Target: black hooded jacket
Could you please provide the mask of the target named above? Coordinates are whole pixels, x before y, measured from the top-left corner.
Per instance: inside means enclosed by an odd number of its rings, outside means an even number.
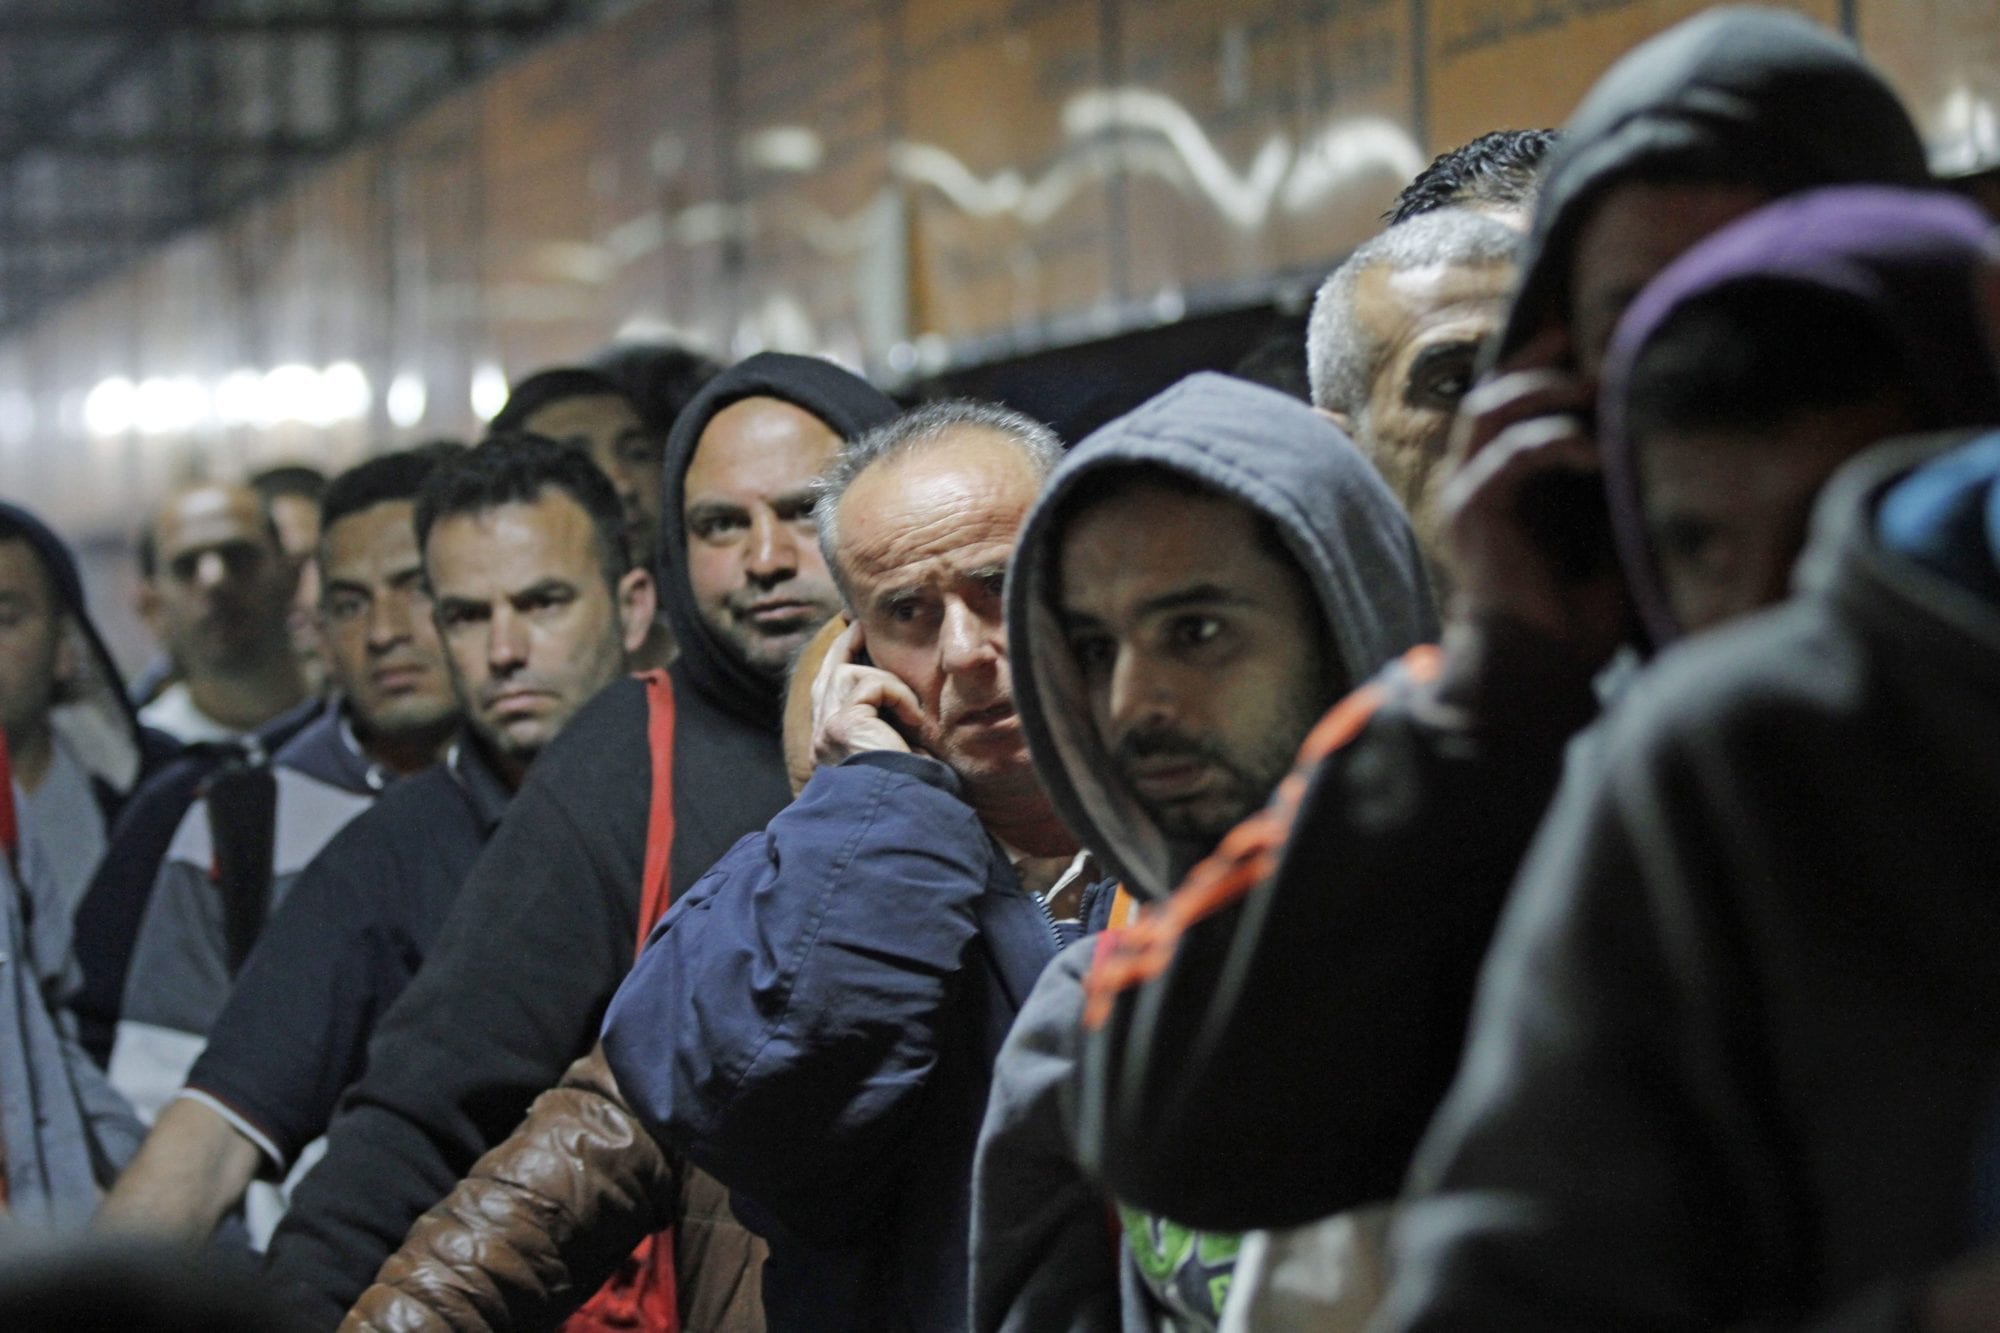
[[[2000,436],[1889,441],[1852,460],[1823,491],[1790,602],[1667,651],[1607,720],[1596,763],[1571,769],[1527,858],[1482,980],[1466,1060],[1417,1157],[1396,1235],[1384,1330],[1668,1330],[1992,1328],[1991,1321],[1919,1319],[1921,1281],[1950,1258],[1995,1239],[2000,1034],[1991,961],[2000,946],[2000,788],[2000,561],[1996,561]]]
[[[1504,898],[1561,776],[1565,743],[1597,710],[1587,673],[1536,643],[1513,643],[1497,629],[1492,642],[1509,666],[1484,673],[1478,697],[1455,695],[1444,708],[1436,684],[1400,662],[1349,700],[1337,743],[1305,757],[1296,774],[1298,797],[1273,813],[1235,859],[1198,869],[1209,903],[1179,935],[1165,968],[1121,987],[1083,1062],[1079,1133],[1084,1156],[1121,1198],[1194,1226],[1228,1229],[1292,1226],[1396,1195],[1417,1141],[1458,1067],[1476,980]],[[1634,179],[1728,180],[1787,194],[1822,183],[1925,181],[1923,148],[1905,110],[1850,43],[1797,15],[1753,7],[1708,11],[1639,46],[1604,75],[1571,117],[1539,200],[1520,285],[1501,339],[1502,354],[1518,349],[1564,310],[1573,245],[1587,215],[1613,184]]]
[[[1819,186],[1849,183],[1921,185],[1930,183],[1922,142],[1893,89],[1848,40],[1792,12],[1748,6],[1715,8],[1676,26],[1627,53],[1600,78],[1569,118],[1545,175],[1514,300],[1496,350],[1504,358],[1561,316],[1566,306],[1572,253],[1583,224],[1611,186],[1630,180],[1696,180],[1748,185],[1777,196]]]
[[[417,1218],[520,1122],[530,1102],[594,1043],[604,1008],[633,961],[653,772],[645,686],[622,679],[585,705],[536,763],[464,886],[421,971],[377,1027],[363,1078],[350,1089],[329,1131],[327,1156],[293,1193],[291,1210],[271,1241],[267,1269],[311,1326],[333,1328]],[[683,561],[669,561],[659,570],[664,606],[682,653],[669,671],[675,702],[671,887],[684,889],[741,836],[761,826],[791,799],[780,744],[781,687],[738,661],[698,613]],[[895,404],[859,379],[823,360],[761,353],[712,380],[678,420],[668,443],[663,552],[683,551],[682,480],[705,426],[723,408],[746,397],[772,396],[802,407],[848,438],[895,415]]]

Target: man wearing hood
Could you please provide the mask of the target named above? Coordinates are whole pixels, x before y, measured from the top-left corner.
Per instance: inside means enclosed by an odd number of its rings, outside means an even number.
[[[29,820],[44,830],[61,830],[61,836],[48,841],[47,899],[34,904],[36,923],[59,928],[48,944],[58,958],[68,953],[70,923],[108,847],[111,827],[126,798],[177,748],[164,734],[142,729],[85,606],[81,580],[72,555],[54,532],[24,508],[0,501],[0,718]]]
[[[312,1326],[332,1329],[426,1208],[443,1198],[482,1154],[509,1137],[533,1099],[590,1049],[604,1007],[628,968],[641,932],[642,900],[655,904],[689,886],[735,839],[760,826],[789,800],[778,731],[787,658],[833,612],[835,597],[813,537],[810,486],[841,442],[894,415],[894,404],[853,375],[817,358],[760,353],[710,381],[676,424],[668,445],[663,544],[677,556],[659,568],[659,588],[681,654],[658,682],[617,681],[579,712],[537,761],[471,873],[418,974],[378,1025],[366,1067],[329,1129],[326,1158],[300,1182],[269,1250],[268,1270]]]
[[[112,1083],[149,1123],[179,1088],[270,910],[284,900],[297,876],[334,834],[396,781],[434,764],[459,725],[458,708],[423,597],[421,564],[410,522],[417,489],[442,459],[439,450],[417,450],[372,458],[337,477],[325,497],[318,558],[321,575],[320,615],[330,677],[339,692],[266,769],[213,776],[173,836],[135,940],[109,1068]]]
[[[1879,704],[1848,652],[1805,641],[1779,659],[1800,684],[1775,706],[1761,686],[1683,673],[1712,650],[1693,643],[1661,664],[1573,764],[1502,916],[1460,1075],[1421,1149],[1396,1234],[1391,1324],[1411,1328],[1785,1324],[1887,1279],[1910,1278],[1969,1242],[2000,1030],[1984,1018],[1925,1026],[1938,998],[1861,981],[1858,972],[1939,982],[1926,923],[1934,911],[1953,917],[1990,892],[1990,782],[1957,786],[1907,721],[1883,721],[1840,748],[1847,713],[1873,715]],[[1977,285],[1992,283],[1986,217],[1954,195],[1846,187],[1780,201],[1719,231],[1664,270],[1627,309],[1607,352],[1599,416],[1620,563],[1654,646],[1701,634],[1782,598],[1816,493],[1838,465],[1883,434],[2000,421],[2000,372],[1982,325]],[[1874,954],[1864,969],[1836,962],[1850,948]],[[1921,870],[1931,856],[1970,872]],[[1891,495],[1882,518],[1895,525],[1904,507]],[[1888,794],[1916,779],[1922,798]],[[1930,899],[1949,883],[1951,908]]]
[[[1269,797],[1316,718],[1350,685],[1436,632],[1416,541],[1393,495],[1358,451],[1323,417],[1279,396],[1217,376],[1196,376],[1085,439],[1051,479],[1026,526],[1009,593],[1010,640],[1023,669],[1017,696],[1035,764],[1060,811],[1102,868],[1138,899],[1163,900],[1191,866]],[[1122,1240],[1106,1232],[1104,1196],[1078,1167],[1057,1102],[1076,1062],[1084,976],[1095,941],[1070,946],[1042,975],[1001,1050],[980,1142],[974,1184],[973,1329],[1215,1329],[1235,1256],[1235,1237],[1196,1233],[1138,1209],[1118,1208]],[[1108,895],[1089,927],[1110,916]]]
[[[1604,352],[1617,312],[1684,247],[1768,197],[1836,181],[1926,182],[1922,143],[1893,93],[1847,42],[1792,14],[1724,8],[1683,23],[1637,48],[1606,73],[1567,124],[1538,203],[1520,286],[1501,335],[1502,371],[1467,397],[1442,502],[1457,588],[1441,651],[1402,661],[1343,703],[1348,723],[1302,751],[1300,782],[1192,875],[1168,910],[1108,946],[1090,980],[1101,1022],[1083,1063],[1078,1130],[1086,1159],[1122,1197],[1190,1224],[1229,1228],[1291,1226],[1396,1195],[1415,1144],[1458,1066],[1473,988],[1501,904],[1560,775],[1566,742],[1599,711],[1593,680],[1631,624],[1626,588],[1615,570],[1595,444],[1581,433]]]

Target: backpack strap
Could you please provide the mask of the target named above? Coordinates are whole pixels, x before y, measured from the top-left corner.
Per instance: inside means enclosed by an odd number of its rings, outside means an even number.
[[[227,970],[232,978],[239,972],[268,918],[274,878],[277,790],[276,777],[268,764],[234,758],[209,776],[204,793],[213,857],[211,872],[222,902]]]
[[[671,679],[665,670],[657,669],[642,674],[648,705],[648,745],[651,761],[651,785],[636,949],[642,949],[650,933],[671,904],[670,863],[675,830],[673,798],[673,769],[675,705]]]

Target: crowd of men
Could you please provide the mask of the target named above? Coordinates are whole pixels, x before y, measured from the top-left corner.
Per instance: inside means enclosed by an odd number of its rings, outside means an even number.
[[[1300,348],[1310,401],[1227,374],[1195,374],[1074,442],[1006,406],[951,399],[905,406],[828,360],[765,352],[725,368],[675,348],[631,346],[522,380],[482,441],[385,452],[325,482],[298,468],[177,489],[146,522],[139,563],[162,659],[128,692],[92,627],[73,557],[26,507],[0,503],[0,726],[13,797],[0,814],[0,1201],[14,1238],[68,1236],[76,1248],[0,1260],[0,1325],[345,1330],[1060,1330],[1831,1329],[1949,1333],[2000,1320],[2000,238],[1992,218],[1932,180],[1908,112],[1850,44],[1796,15],[1729,8],[1659,34],[1605,73],[1562,131],[1499,131],[1440,156],[1321,289]]]

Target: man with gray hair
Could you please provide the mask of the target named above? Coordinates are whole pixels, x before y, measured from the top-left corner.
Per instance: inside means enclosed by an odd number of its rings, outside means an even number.
[[[1411,516],[1436,590],[1445,591],[1434,502],[1453,418],[1473,379],[1480,346],[1500,326],[1515,276],[1520,234],[1490,216],[1448,207],[1392,226],[1362,246],[1327,279],[1316,299],[1308,326],[1307,361],[1313,405],[1335,418],[1376,466]]]
[[[609,1011],[602,1044],[619,1084],[646,1127],[729,1185],[745,1219],[772,1247],[763,1296],[770,1328],[963,1328],[967,1320],[969,1197],[974,1147],[999,1046],[1035,979],[1088,912],[1086,863],[1036,778],[1015,706],[1002,595],[1021,526],[1060,450],[1047,429],[1003,409],[954,401],[921,408],[856,441],[820,484],[819,535],[853,623],[834,644],[813,683],[815,773],[795,802],[719,861],[662,922]]]

